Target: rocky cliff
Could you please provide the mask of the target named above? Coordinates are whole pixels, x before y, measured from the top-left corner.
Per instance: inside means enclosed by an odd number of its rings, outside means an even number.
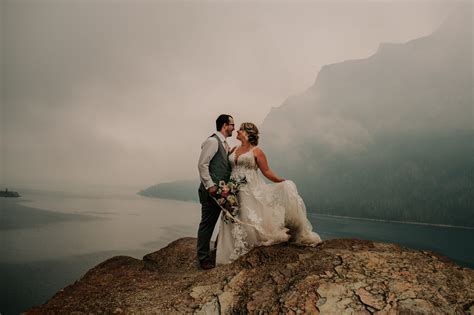
[[[392,244],[350,239],[338,239],[325,241],[316,247],[302,247],[286,244],[257,248],[233,263],[207,271],[198,269],[195,260],[196,239],[192,238],[182,238],[155,252],[144,256],[142,260],[121,256],[111,258],[93,268],[78,281],[55,294],[47,303],[29,310],[25,314],[77,314],[123,313],[130,314],[192,313],[302,313],[358,313],[363,314],[388,312],[474,314],[474,270],[457,265],[446,258],[431,252],[413,250]]]

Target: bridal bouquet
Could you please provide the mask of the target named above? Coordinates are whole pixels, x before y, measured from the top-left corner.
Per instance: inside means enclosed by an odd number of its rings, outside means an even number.
[[[238,193],[241,185],[246,184],[247,182],[246,177],[235,179],[230,179],[229,182],[221,181],[219,183],[214,199],[220,207],[223,212],[223,219],[225,223],[234,223],[239,220],[236,217],[239,210]]]

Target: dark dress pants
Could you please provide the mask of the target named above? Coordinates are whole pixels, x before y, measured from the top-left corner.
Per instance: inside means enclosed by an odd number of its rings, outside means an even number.
[[[201,221],[199,225],[198,233],[197,238],[197,248],[198,258],[200,262],[210,259],[210,242],[213,232],[221,211],[219,206],[217,204],[203,187],[200,187],[199,192],[199,197],[201,204]]]

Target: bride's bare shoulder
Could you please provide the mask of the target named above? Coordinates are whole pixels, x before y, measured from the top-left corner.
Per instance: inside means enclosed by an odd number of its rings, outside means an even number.
[[[254,155],[258,156],[259,155],[265,155],[262,149],[256,146],[256,148],[255,146],[252,150],[254,154]]]

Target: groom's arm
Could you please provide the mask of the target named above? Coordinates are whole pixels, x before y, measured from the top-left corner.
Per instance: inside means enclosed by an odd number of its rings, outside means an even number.
[[[209,164],[211,160],[214,156],[218,150],[218,144],[217,139],[213,138],[214,137],[210,137],[201,145],[201,152],[198,163],[198,167],[200,179],[206,190],[209,190],[209,188],[216,186],[211,177],[209,171]]]

